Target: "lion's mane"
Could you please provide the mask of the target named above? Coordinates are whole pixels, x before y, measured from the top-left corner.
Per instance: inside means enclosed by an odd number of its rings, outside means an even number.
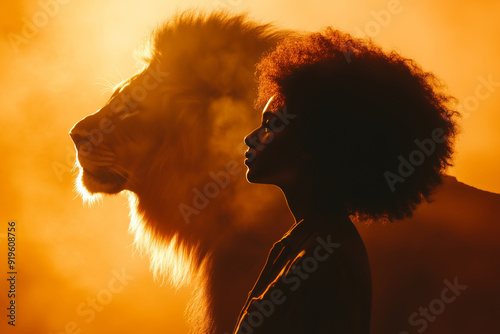
[[[173,286],[178,287],[191,282],[195,285],[195,294],[190,307],[191,319],[204,319],[194,324],[194,332],[213,332],[218,323],[228,323],[239,307],[234,305],[233,315],[210,314],[209,308],[217,310],[217,304],[228,304],[220,294],[239,294],[250,289],[264,259],[268,248],[283,228],[279,221],[288,223],[285,205],[276,190],[247,184],[244,176],[243,153],[243,136],[258,124],[258,113],[252,106],[256,91],[254,75],[255,65],[263,54],[290,32],[279,32],[270,25],[259,25],[248,20],[244,15],[232,16],[221,12],[204,15],[188,12],[177,16],[156,28],[147,45],[140,54],[146,68],[166,72],[168,76],[159,89],[165,90],[170,98],[158,102],[158,109],[165,127],[165,139],[158,152],[149,174],[140,190],[129,194],[131,209],[130,230],[139,249],[150,257],[152,270],[157,277],[168,280]],[[195,208],[194,199],[210,184],[214,184],[214,175],[226,174],[230,163],[235,173],[227,186],[220,186],[217,193],[203,209]],[[267,214],[265,221],[275,220],[275,232],[268,228],[265,235],[258,231],[262,223],[260,217],[265,215],[249,202],[255,198],[266,199],[274,208],[272,214]],[[235,276],[245,272],[247,283],[235,281],[235,291],[218,283],[229,280],[231,269]],[[225,306],[221,312],[230,313]],[[250,248],[258,249],[249,255]],[[245,300],[240,298],[240,308]],[[227,289],[223,293],[217,289]]]

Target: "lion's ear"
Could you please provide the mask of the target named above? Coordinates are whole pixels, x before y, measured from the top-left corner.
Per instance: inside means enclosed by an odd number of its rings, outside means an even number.
[[[206,104],[199,99],[191,96],[182,96],[177,98],[173,101],[176,109],[179,113],[184,113],[195,114],[199,117],[203,117],[203,114],[205,114]]]

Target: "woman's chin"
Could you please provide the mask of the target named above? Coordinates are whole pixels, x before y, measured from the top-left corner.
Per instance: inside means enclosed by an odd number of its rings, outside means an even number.
[[[259,180],[261,179],[259,178],[257,173],[251,169],[250,168],[247,170],[246,177],[247,181],[251,183],[261,183],[263,182]]]
[[[246,178],[248,182],[253,183],[255,183],[254,178],[252,172],[248,169],[246,174]]]
[[[271,178],[267,175],[262,175],[262,173],[259,173],[254,170],[250,169],[247,170],[246,178],[248,182],[256,184],[274,184],[272,176]]]

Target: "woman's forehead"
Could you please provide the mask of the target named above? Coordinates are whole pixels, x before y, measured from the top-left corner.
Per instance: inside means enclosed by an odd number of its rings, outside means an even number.
[[[281,112],[285,107],[286,109],[286,105],[281,106],[283,107],[273,108],[272,102],[275,97],[274,95],[270,97],[264,108],[262,112],[262,118],[264,118],[272,116],[277,113]]]
[[[273,112],[269,110],[268,111],[269,106],[270,106],[273,99],[274,99],[274,95],[270,97],[264,108],[262,112],[262,115],[266,114],[266,112]]]

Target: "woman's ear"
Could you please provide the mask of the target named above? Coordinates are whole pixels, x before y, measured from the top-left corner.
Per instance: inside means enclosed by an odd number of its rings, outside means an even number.
[[[310,161],[313,159],[313,155],[311,151],[311,149],[308,143],[304,142],[304,138],[306,138],[306,137],[303,133],[299,133],[300,139],[298,140],[302,139],[302,141],[299,141],[298,146],[298,152],[301,158],[301,160],[306,161]]]

